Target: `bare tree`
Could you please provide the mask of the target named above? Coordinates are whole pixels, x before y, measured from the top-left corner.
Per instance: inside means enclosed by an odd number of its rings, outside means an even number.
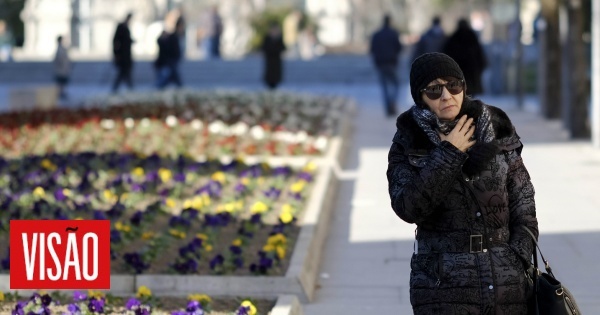
[[[545,63],[542,67],[544,68],[544,76],[545,84],[542,85],[541,97],[542,113],[546,118],[555,119],[561,117],[561,107],[560,103],[561,97],[561,50],[559,34],[559,5],[558,0],[541,0],[542,10],[542,15],[545,21],[546,26],[543,41],[544,45],[539,50],[546,55],[543,59]]]
[[[589,83],[587,77],[587,70],[589,67],[585,52],[585,48],[583,40],[584,26],[584,14],[581,0],[567,0],[566,2],[568,17],[568,30],[567,39],[564,52],[568,54],[566,59],[568,71],[565,75],[565,86],[568,91],[566,100],[567,104],[566,122],[572,138],[589,138],[590,134],[590,127],[588,123],[588,107]]]

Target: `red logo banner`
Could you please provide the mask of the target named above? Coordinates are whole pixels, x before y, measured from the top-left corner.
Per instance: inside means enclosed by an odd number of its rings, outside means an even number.
[[[110,289],[110,221],[106,220],[10,220],[10,289]]]

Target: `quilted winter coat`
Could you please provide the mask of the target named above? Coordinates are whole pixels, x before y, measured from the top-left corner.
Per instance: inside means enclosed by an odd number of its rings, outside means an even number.
[[[534,198],[534,190],[521,156],[522,144],[506,114],[501,110],[478,101],[466,100],[461,112],[476,118],[481,112],[482,106],[488,106],[496,139],[496,149],[476,174],[467,175],[464,168],[465,162],[473,152],[464,153],[445,140],[438,146],[434,145],[413,119],[412,109],[402,114],[397,120],[397,130],[389,153],[387,174],[392,207],[396,214],[403,220],[417,225],[415,246],[416,250],[411,259],[410,298],[414,313],[432,315],[472,314],[509,315],[527,314],[526,300],[531,294],[530,283],[526,277],[525,266],[533,251],[530,237],[520,226],[526,226],[537,235],[538,231]]]

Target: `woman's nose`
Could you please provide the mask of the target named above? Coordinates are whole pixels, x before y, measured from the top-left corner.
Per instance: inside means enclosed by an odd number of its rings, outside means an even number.
[[[442,90],[442,92],[441,99],[444,100],[448,100],[450,99],[452,95],[445,86],[444,86]]]

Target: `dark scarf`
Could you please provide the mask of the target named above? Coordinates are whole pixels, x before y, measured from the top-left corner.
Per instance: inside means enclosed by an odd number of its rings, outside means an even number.
[[[442,142],[438,134],[439,131],[447,135],[456,125],[462,115],[466,115],[474,118],[476,127],[474,135],[476,142],[467,152],[469,157],[463,166],[463,171],[469,176],[473,176],[486,169],[488,164],[500,150],[496,138],[490,114],[489,108],[479,101],[465,99],[460,111],[455,120],[451,121],[440,121],[438,117],[428,109],[424,107],[415,105],[412,110],[414,120],[425,133],[431,142],[438,145]]]

